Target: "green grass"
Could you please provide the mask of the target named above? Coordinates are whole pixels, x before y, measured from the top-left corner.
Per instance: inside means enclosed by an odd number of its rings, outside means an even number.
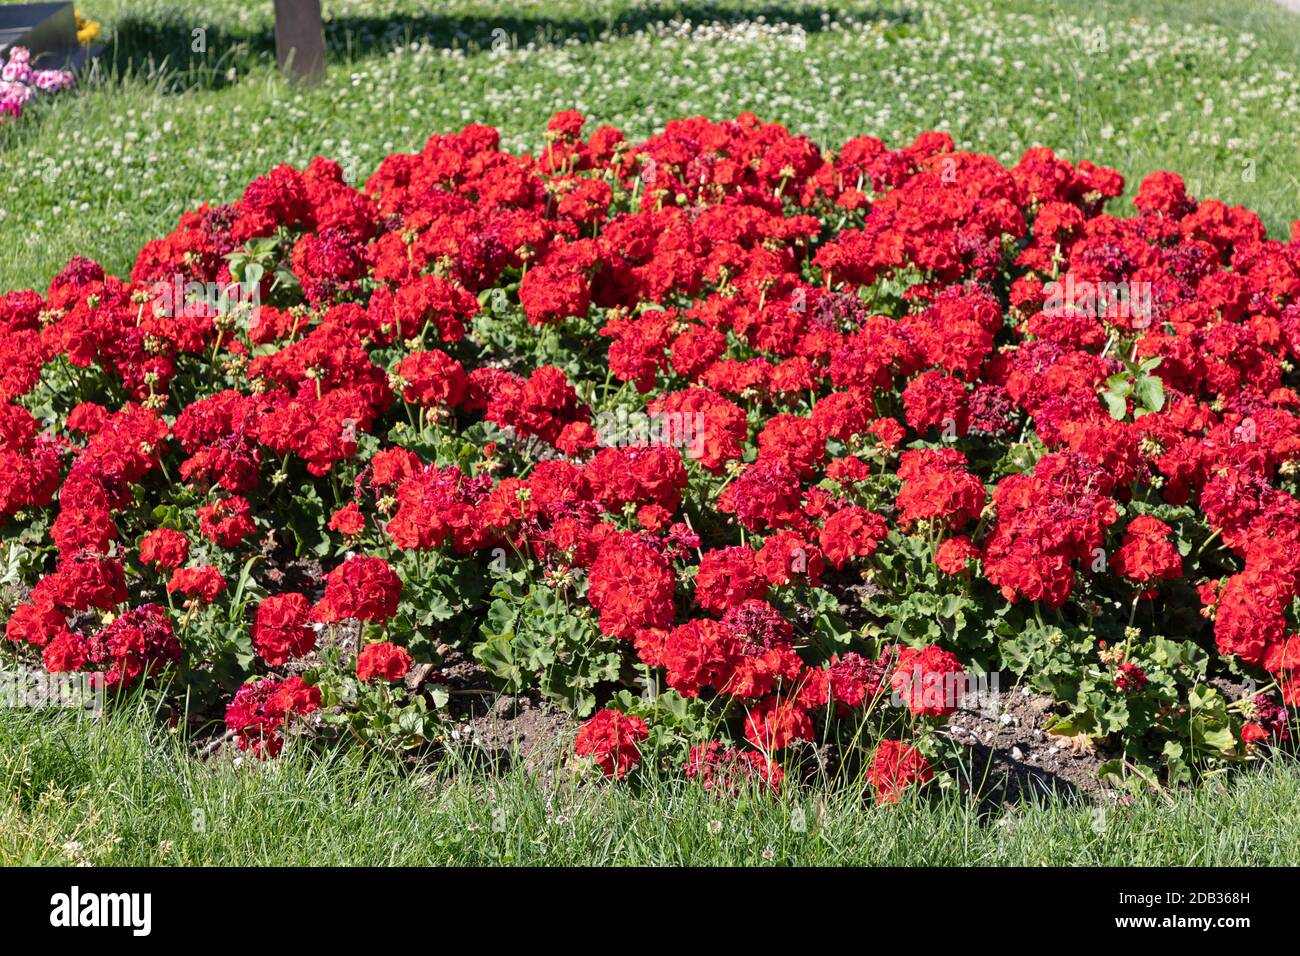
[[[1126,807],[1023,806],[983,817],[960,794],[940,794],[881,809],[854,786],[790,790],[782,797],[751,796],[725,801],[681,781],[613,785],[574,778],[560,765],[533,774],[517,768],[494,774],[454,757],[424,772],[400,770],[389,760],[362,760],[355,749],[311,756],[292,750],[270,763],[201,762],[145,713],[128,711],[106,720],[9,711],[0,715],[0,864],[190,865],[782,865],[1295,865],[1300,859],[1300,825],[1295,798],[1300,770],[1280,763],[1174,798],[1145,797]]]
[[[0,132],[0,290],[45,284],[74,253],[93,256],[115,271],[126,272],[143,242],[170,229],[180,212],[201,202],[234,200],[248,180],[280,161],[303,163],[317,152],[335,156],[360,180],[390,151],[417,149],[430,132],[453,130],[471,120],[499,125],[509,148],[537,148],[547,115],[571,106],[641,137],[676,115],[727,117],[747,109],[832,145],[867,132],[899,145],[928,128],[948,129],[961,144],[1013,162],[1026,147],[1039,144],[1118,167],[1131,182],[1160,167],[1182,172],[1195,192],[1254,207],[1278,236],[1300,212],[1300,18],[1265,0],[1168,0],[1151,3],[1044,0],[904,0],[683,2],[458,0],[430,7],[407,0],[325,4],[332,61],[327,82],[317,90],[292,90],[274,72],[270,4],[228,0],[102,0],[86,7],[105,24],[110,50],[80,91],[49,100]],[[195,30],[205,30],[206,54],[192,53]],[[516,48],[493,54],[495,33]]]

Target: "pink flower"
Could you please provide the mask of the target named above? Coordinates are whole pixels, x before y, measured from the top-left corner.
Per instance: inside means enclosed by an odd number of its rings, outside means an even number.
[[[0,71],[0,79],[12,83],[30,83],[33,71],[27,63],[10,61]]]
[[[54,92],[71,88],[75,82],[74,76],[71,72],[59,70],[38,70],[30,73],[30,82],[43,92]]]

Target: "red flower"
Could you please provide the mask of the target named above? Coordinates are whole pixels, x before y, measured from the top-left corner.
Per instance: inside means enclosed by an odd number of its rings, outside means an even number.
[[[327,575],[325,593],[314,612],[315,619],[328,623],[351,619],[384,622],[396,613],[402,590],[402,582],[386,561],[380,558],[353,556],[346,560]]]
[[[755,598],[762,598],[767,592],[767,583],[759,576],[756,553],[747,547],[733,546],[703,553],[695,579],[695,603],[705,611],[722,612]]]
[[[633,446],[625,448],[602,448],[587,465],[584,472],[593,496],[607,511],[616,512],[629,503],[658,505],[670,512],[677,510],[689,478],[678,450],[659,446]]]
[[[1140,690],[1149,682],[1147,676],[1141,667],[1131,662],[1123,662],[1118,665],[1115,680],[1116,687],[1123,692],[1131,694]]]
[[[437,331],[443,342],[456,342],[464,336],[467,323],[480,311],[476,297],[454,282],[435,275],[421,275],[404,284],[394,296],[384,288],[371,299],[370,312],[376,323],[392,340],[403,341],[419,335],[427,324]]]
[[[936,550],[935,561],[937,567],[945,574],[956,575],[964,572],[969,562],[980,558],[980,550],[965,534],[943,539]]]
[[[406,479],[420,471],[421,465],[420,458],[408,449],[397,446],[377,452],[370,462],[370,483],[376,489],[386,489],[400,484]]]
[[[240,749],[250,751],[256,756],[263,758],[275,757],[284,746],[283,728],[291,718],[308,714],[318,709],[321,701],[320,688],[305,683],[301,677],[295,676],[283,681],[267,678],[243,685],[227,707],[225,715],[226,728],[235,734],[235,740]]]
[[[82,402],[76,406],[69,412],[66,423],[68,430],[80,432],[88,436],[97,433],[105,424],[109,414],[106,408],[93,402]]]
[[[1126,529],[1124,540],[1111,562],[1117,572],[1132,581],[1139,584],[1182,576],[1182,561],[1176,547],[1169,539],[1174,530],[1166,524],[1150,516],[1142,515],[1132,520]]]
[[[455,407],[463,401],[469,385],[463,366],[440,349],[411,353],[398,364],[397,373],[401,380],[406,383],[402,394],[405,400],[426,407],[446,406]]]
[[[529,322],[534,325],[554,324],[568,317],[585,316],[591,305],[591,288],[582,261],[589,257],[585,249],[582,256],[573,260],[544,264],[529,270],[520,285],[519,298]]]
[[[243,497],[232,496],[220,500],[199,509],[200,523],[200,530],[203,535],[225,549],[231,549],[236,547],[255,530],[250,514],[250,505]]]
[[[142,563],[153,565],[157,570],[173,570],[186,563],[189,553],[189,542],[185,535],[180,532],[166,528],[159,528],[149,533],[142,538],[139,545],[139,558]]]
[[[606,709],[598,712],[584,723],[576,736],[575,751],[579,756],[592,757],[606,776],[621,779],[639,764],[641,757],[639,743],[648,737],[648,729],[646,723],[638,717],[625,714],[615,709]]]
[[[101,557],[87,552],[80,552],[61,561],[55,573],[44,578],[33,591],[31,599],[69,611],[80,611],[92,608],[107,610],[128,600],[124,569],[119,560]]]
[[[56,672],[96,670],[104,673],[104,680],[109,687],[130,685],[141,677],[151,675],[181,660],[182,649],[165,610],[156,604],[146,604],[128,609],[94,634],[85,634],[63,630],[45,646],[42,657],[47,669]]]
[[[255,651],[269,665],[278,666],[310,652],[316,646],[316,633],[312,624],[310,603],[304,595],[297,593],[286,593],[265,598],[258,606],[251,634]]]
[[[409,671],[413,662],[410,654],[403,648],[388,642],[379,642],[366,645],[358,655],[356,664],[357,676],[362,682],[373,682],[381,680],[392,682],[403,679]]]
[[[867,779],[876,791],[878,804],[898,803],[904,791],[910,786],[926,784],[934,777],[928,762],[918,750],[899,741],[886,739],[880,742],[866,775]]]
[[[848,506],[839,510],[828,519],[817,537],[822,551],[833,566],[839,569],[856,558],[870,557],[887,535],[887,528],[883,518],[867,509],[854,506]]]
[[[365,526],[365,521],[355,501],[343,507],[338,509],[332,514],[328,525],[329,529],[340,533],[347,537],[355,537],[363,531]]]
[[[919,650],[905,646],[899,651],[890,680],[893,690],[906,704],[914,716],[945,716],[956,710],[964,689],[964,671],[958,657],[932,644]]]
[[[826,670],[810,670],[805,672],[799,694],[799,701],[810,709],[835,704],[839,709],[867,706],[874,702],[884,686],[890,662],[884,658],[876,660],[851,652],[841,656],[835,656]]]
[[[105,661],[112,661],[105,676],[109,687],[119,684],[129,685],[141,676],[147,676],[181,660],[182,649],[165,610],[157,604],[146,604],[127,610],[107,625],[96,635],[94,643],[105,651]]]
[[[798,475],[784,460],[756,461],[747,466],[738,478],[723,492],[718,501],[718,510],[734,514],[744,527],[751,531],[787,526],[800,520],[801,487]]]
[[[790,466],[801,479],[808,479],[814,475],[826,456],[826,436],[813,420],[793,415],[776,415],[770,419],[758,435],[759,459],[768,461],[779,460]]]
[[[790,531],[780,531],[766,538],[757,556],[758,572],[774,587],[787,585],[797,580],[814,587],[819,583],[824,566],[823,555],[817,546],[809,543],[802,536]]]
[[[1107,527],[1118,518],[1114,500],[1106,494],[1110,487],[1110,473],[1076,454],[1052,453],[1039,460],[1032,474],[1015,474],[1001,480],[993,496],[998,519],[984,547],[984,569],[989,581],[1000,588],[1006,600],[1016,600],[1021,597],[1059,607],[1070,597],[1077,563],[1091,569],[1098,557]]]
[[[76,634],[61,628],[45,646],[42,653],[42,661],[48,672],[55,673],[76,672],[82,670],[91,658],[84,635]]]
[[[181,568],[174,571],[167,585],[167,591],[171,594],[180,593],[203,604],[211,604],[219,594],[226,590],[227,582],[218,569],[210,566],[198,566],[200,567]]]
[[[769,696],[747,714],[745,722],[745,737],[756,747],[768,753],[783,749],[795,740],[812,740],[814,732],[812,723],[807,714],[796,702]]]
[[[687,779],[698,779],[705,790],[722,796],[735,797],[745,782],[758,781],[774,792],[778,790],[784,777],[784,770],[768,755],[756,750],[742,750],[726,746],[718,741],[711,741],[707,745],[692,745],[684,770]]]
[[[41,648],[62,631],[67,622],[64,614],[51,604],[34,601],[18,605],[13,611],[6,626],[6,639],[16,643],[25,642]]]
[[[959,528],[980,517],[985,499],[984,487],[978,478],[965,471],[966,457],[954,448],[908,451],[903,453],[898,473],[904,482],[897,501],[904,522],[909,524],[922,519],[941,518],[954,528]]]
[[[906,386],[902,394],[907,424],[922,434],[932,428],[938,429],[947,440],[954,440],[967,432],[969,414],[966,405],[966,389],[960,381],[937,370],[931,370],[921,374]]]
[[[673,573],[661,555],[635,538],[616,536],[603,543],[589,572],[587,599],[599,614],[601,631],[610,636],[622,638],[634,637],[640,630],[650,628],[666,628],[672,624],[674,580]]]

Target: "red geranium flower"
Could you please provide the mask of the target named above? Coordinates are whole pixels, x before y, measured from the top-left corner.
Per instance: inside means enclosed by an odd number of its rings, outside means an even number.
[[[648,737],[648,729],[646,723],[638,717],[625,714],[617,709],[606,709],[598,712],[584,723],[576,736],[575,751],[579,756],[592,757],[607,777],[622,778],[637,766],[641,758],[639,743]]]
[[[398,681],[405,677],[413,663],[411,656],[403,647],[386,642],[367,644],[358,655],[356,666],[357,676],[362,682],[389,681]]]
[[[392,617],[396,612],[402,589],[402,582],[385,560],[378,558],[355,556],[349,558],[327,575],[325,594],[313,613],[317,620],[328,623],[352,619],[382,622]]]
[[[227,588],[227,582],[218,569],[210,566],[200,566],[174,570],[167,586],[168,593],[180,593],[189,598],[195,599],[204,604],[210,604]]]
[[[270,666],[278,666],[310,652],[316,645],[316,633],[312,624],[310,603],[304,595],[297,593],[286,593],[265,598],[258,606],[251,632],[254,648],[260,657]]]
[[[933,772],[928,762],[918,750],[899,741],[886,739],[880,742],[866,775],[868,780],[876,791],[878,803],[883,804],[898,803],[904,791],[911,786],[927,783],[933,778]]]
[[[174,570],[185,563],[189,554],[189,542],[185,535],[180,532],[166,528],[159,528],[149,533],[142,538],[139,545],[139,558],[142,563],[153,565],[157,570]]]

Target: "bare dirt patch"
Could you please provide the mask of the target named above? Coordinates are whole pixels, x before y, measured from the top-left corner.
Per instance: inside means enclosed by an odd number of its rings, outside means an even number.
[[[578,723],[535,693],[512,695],[498,691],[489,673],[461,650],[444,645],[438,649],[443,659],[442,666],[431,668],[426,679],[447,685],[451,695],[447,710],[453,722],[446,736],[452,746],[468,747],[481,757],[481,761],[501,770],[520,762],[532,772],[553,769],[560,765],[569,754]]]
[[[1096,801],[1113,791],[1100,779],[1099,768],[1111,756],[1080,741],[1048,733],[1045,727],[1054,713],[1054,703],[1049,697],[1033,694],[1028,688],[1018,687],[998,696],[997,706],[984,711],[961,708],[953,714],[942,734],[966,749],[968,756],[963,769],[964,783],[984,805],[998,805],[1051,797],[1072,801]]]

